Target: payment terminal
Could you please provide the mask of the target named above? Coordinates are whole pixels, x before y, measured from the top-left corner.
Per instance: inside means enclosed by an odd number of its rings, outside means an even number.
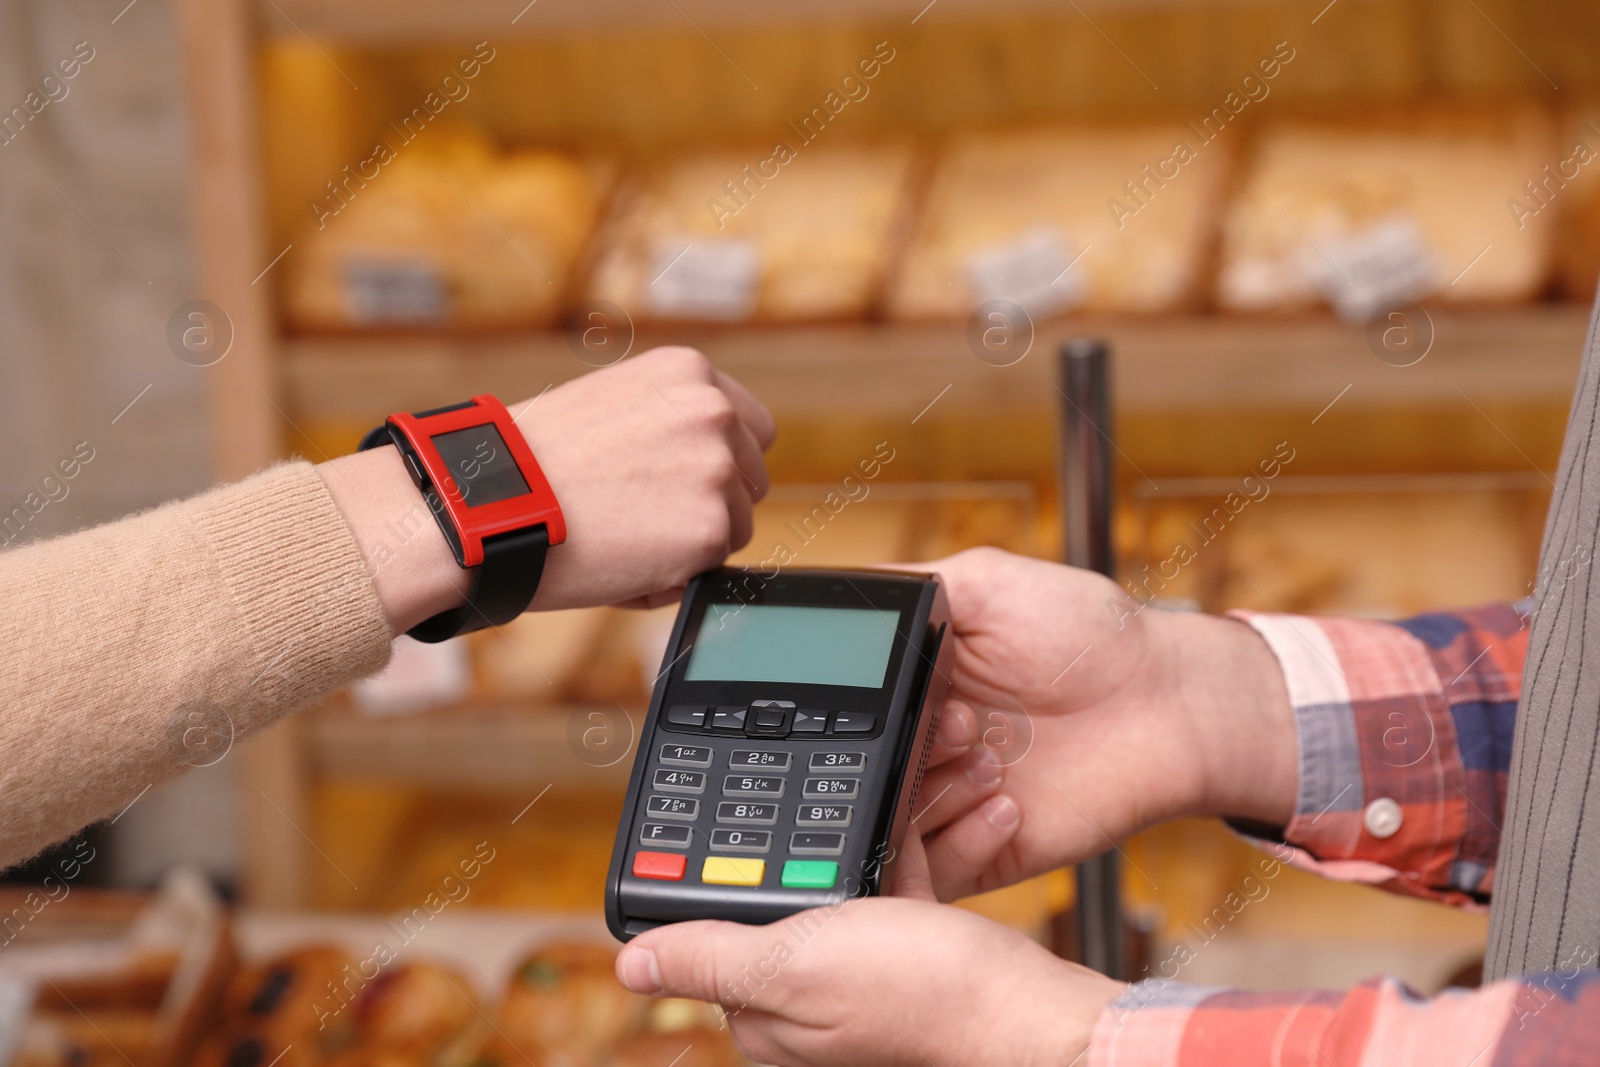
[[[731,567],[701,574],[686,589],[643,727],[605,889],[610,930],[622,941],[663,923],[706,918],[763,923],[844,898],[874,895],[891,883],[896,858],[913,812],[952,669],[946,597],[937,577],[884,571],[788,570],[771,577]]]

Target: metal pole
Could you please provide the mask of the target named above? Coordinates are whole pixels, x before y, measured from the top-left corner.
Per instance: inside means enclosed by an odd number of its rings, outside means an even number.
[[[1111,532],[1112,505],[1111,424],[1108,345],[1101,340],[1077,339],[1064,344],[1059,355],[1059,388],[1062,398],[1058,445],[1058,482],[1064,534],[1064,562],[1112,577],[1114,562]],[[1120,872],[1112,852],[1082,862],[1076,867],[1078,938],[1084,964],[1113,978],[1127,978],[1120,896]]]

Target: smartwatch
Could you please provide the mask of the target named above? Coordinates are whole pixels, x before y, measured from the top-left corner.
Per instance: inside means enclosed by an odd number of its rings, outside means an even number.
[[[505,406],[493,395],[478,395],[468,402],[421,412],[395,414],[363,437],[359,450],[392,444],[399,452],[460,566],[471,573],[470,589],[465,605],[434,615],[407,632],[416,640],[432,643],[514,619],[528,608],[539,584],[548,548],[565,541],[566,529],[560,506],[529,446]]]

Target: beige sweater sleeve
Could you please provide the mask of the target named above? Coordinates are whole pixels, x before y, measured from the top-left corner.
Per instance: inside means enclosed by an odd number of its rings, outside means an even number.
[[[148,788],[193,766],[213,762],[282,715],[384,666],[391,646],[389,628],[353,536],[317,472],[307,463],[290,463],[192,498],[75,534],[0,553],[0,650],[0,867],[8,866],[99,818],[115,815]]]

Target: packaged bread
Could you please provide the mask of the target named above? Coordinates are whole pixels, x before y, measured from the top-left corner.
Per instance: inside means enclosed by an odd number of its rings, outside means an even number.
[[[888,305],[895,319],[964,319],[983,302],[1002,299],[1020,305],[1036,319],[1077,308],[1109,312],[1159,312],[1187,305],[1200,294],[1213,212],[1224,195],[1232,142],[1202,140],[1191,128],[1177,124],[1111,128],[1061,127],[963,133],[952,138],[940,152],[912,241],[916,253],[903,257]]]
[[[642,1028],[651,1001],[623,988],[614,976],[615,951],[598,944],[576,941],[549,944],[527,958],[514,970],[500,1009],[497,1030],[509,1049],[538,1061],[569,1064],[573,1067],[598,1067],[608,1053]]]
[[[589,295],[621,306],[635,319],[690,321],[799,321],[858,319],[874,307],[906,222],[914,155],[910,142],[810,144],[796,140],[768,148],[718,149],[684,154],[644,169],[620,194],[599,240]]]
[[[1562,290],[1570,299],[1592,301],[1600,284],[1600,100],[1591,100],[1568,111],[1560,120],[1556,148],[1547,164],[1525,183],[1516,199],[1515,210],[1522,219],[1554,213],[1560,221],[1558,258]]]
[[[1366,320],[1385,304],[1434,296],[1455,304],[1515,302],[1537,296],[1546,282],[1551,256],[1554,212],[1519,214],[1513,205],[1526,181],[1537,178],[1553,147],[1551,125],[1544,113],[1530,107],[1453,113],[1431,108],[1404,116],[1347,122],[1290,121],[1262,131],[1226,216],[1218,286],[1219,305],[1234,310],[1290,310],[1326,303],[1351,320]]]
[[[485,135],[470,128],[440,126],[341,176],[318,202],[285,263],[284,308],[289,324],[306,329],[423,326],[493,327],[550,325],[560,318],[571,292],[576,264],[598,220],[614,169],[608,163],[550,150],[499,151]]]

